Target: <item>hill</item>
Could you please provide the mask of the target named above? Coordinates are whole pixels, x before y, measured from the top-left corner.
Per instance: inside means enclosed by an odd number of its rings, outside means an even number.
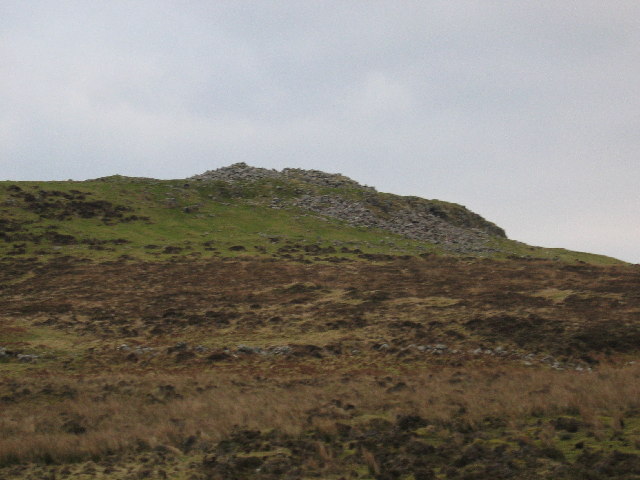
[[[20,480],[45,478],[104,479],[401,479],[635,479],[640,468],[640,268],[603,256],[533,247],[507,239],[502,229],[460,205],[382,193],[342,176],[302,170],[265,170],[238,164],[179,181],[112,176],[83,182],[1,182],[0,192],[0,478]]]
[[[563,250],[533,247],[507,239],[502,229],[460,205],[439,201],[380,193],[343,176],[311,170],[286,169],[281,172],[237,164],[183,180],[161,180],[115,176],[80,182],[0,182],[0,254],[14,257],[35,255],[41,258],[64,254],[91,259],[114,259],[121,255],[148,260],[182,256],[199,257],[248,255],[293,258],[304,261],[323,259],[333,260],[368,254],[407,255],[438,253],[503,258],[510,256],[555,259],[603,264],[622,263],[607,257]]]

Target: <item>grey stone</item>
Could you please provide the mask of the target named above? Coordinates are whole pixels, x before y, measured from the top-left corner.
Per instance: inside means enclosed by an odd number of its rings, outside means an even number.
[[[258,347],[252,347],[244,345],[238,345],[236,351],[237,353],[250,354],[262,354],[266,353],[262,348]]]
[[[18,353],[17,358],[21,363],[32,363],[36,361],[39,357],[38,355],[28,354],[19,354]]]
[[[139,346],[135,348],[135,353],[143,355],[152,353],[154,352],[154,348],[152,347],[147,347]]]
[[[283,345],[285,346],[278,346],[272,347],[271,352],[272,354],[277,355],[284,355],[289,354],[292,352],[292,348],[287,345]]]

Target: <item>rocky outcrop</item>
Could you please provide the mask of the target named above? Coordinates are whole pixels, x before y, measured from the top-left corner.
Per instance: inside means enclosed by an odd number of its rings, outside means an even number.
[[[252,167],[243,162],[234,164],[229,166],[207,171],[202,174],[193,176],[189,178],[190,180],[203,181],[224,181],[228,182],[249,181],[255,181],[270,178],[282,178],[281,172],[271,169]]]
[[[364,186],[353,180],[340,174],[333,174],[315,170],[310,170],[290,168],[286,168],[281,171],[256,167],[252,167],[243,162],[214,170],[210,170],[202,174],[190,177],[190,180],[203,181],[249,182],[267,179],[296,180],[323,187],[330,187],[334,188],[347,187],[353,187],[372,191],[376,190],[372,187]]]
[[[381,229],[413,239],[439,245],[447,250],[462,253],[477,253],[488,252],[487,242],[490,234],[477,229],[465,229],[454,225],[430,213],[407,208],[396,211],[385,217],[377,215],[366,204],[336,196],[323,195],[318,197],[305,196],[292,202],[295,206],[344,221],[354,226]]]
[[[303,193],[293,198],[283,199],[275,197],[270,203],[271,208],[295,207],[344,221],[353,226],[381,229],[413,239],[439,245],[446,250],[462,253],[486,253],[494,251],[486,245],[491,236],[506,237],[503,230],[480,216],[459,205],[427,200],[416,197],[404,197],[380,194],[372,187],[362,185],[344,175],[326,173],[321,171],[287,168],[281,171],[270,169],[252,167],[243,162],[209,171],[189,178],[196,181],[219,181],[231,183],[250,183],[267,179],[284,181],[288,180],[307,185]],[[338,190],[327,194],[327,188]]]

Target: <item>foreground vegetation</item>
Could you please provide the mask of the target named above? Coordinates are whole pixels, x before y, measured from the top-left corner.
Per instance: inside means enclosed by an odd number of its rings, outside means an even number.
[[[335,263],[319,260],[309,263],[261,257],[243,257],[143,263],[124,259],[99,263],[71,258],[6,260],[0,270],[1,302],[0,344],[6,351],[0,359],[0,478],[196,478],[209,479],[330,478],[411,479],[438,478],[637,478],[640,459],[640,369],[635,363],[640,343],[640,271],[634,266],[598,266],[539,260],[489,260],[430,255],[356,258]]]
[[[187,474],[200,478],[340,478],[346,474],[353,478],[636,478],[640,464],[639,367],[603,368],[596,373],[552,372],[511,366],[498,368],[424,370],[386,375],[383,371],[344,376],[334,374],[304,375],[279,372],[267,378],[238,373],[207,371],[180,375],[154,374],[53,378],[17,381],[3,386],[6,396],[17,395],[21,400],[5,404],[0,425],[0,461],[4,478],[21,477],[27,462],[33,475],[48,473],[90,474],[94,478],[165,478],[186,478]]]

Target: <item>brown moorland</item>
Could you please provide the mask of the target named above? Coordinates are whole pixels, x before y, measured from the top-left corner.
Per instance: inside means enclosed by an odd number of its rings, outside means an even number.
[[[338,263],[321,255],[303,262],[250,256],[201,260],[177,257],[165,262],[148,263],[123,259],[101,263],[60,256],[47,261],[15,258],[1,262],[0,280],[0,478],[174,478],[219,479],[334,478],[419,479],[550,478],[638,478],[640,467],[640,369],[636,363],[640,346],[640,267],[621,265],[606,266],[533,259],[485,259],[429,255],[342,258]]]

